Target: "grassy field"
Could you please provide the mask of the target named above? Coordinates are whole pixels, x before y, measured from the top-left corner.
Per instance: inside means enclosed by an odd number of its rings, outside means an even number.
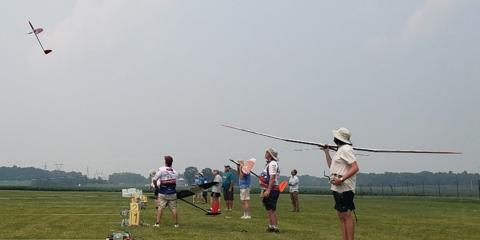
[[[121,220],[120,210],[128,206],[129,200],[120,197],[121,193],[103,192],[57,192],[35,191],[5,191],[0,191],[0,239],[104,239],[111,231],[122,230],[119,224]],[[339,239],[338,221],[332,206],[331,196],[301,195],[301,213],[292,213],[288,195],[281,195],[278,209],[281,234],[265,233],[266,215],[256,195],[252,199],[253,209],[253,220],[240,220],[241,212],[237,195],[233,211],[224,213],[215,217],[206,216],[200,211],[182,202],[178,202],[180,221],[180,228],[174,228],[169,211],[165,214],[160,228],[142,226],[128,228],[134,235],[146,239],[259,239]],[[480,225],[480,201],[475,199],[466,199],[418,197],[366,197],[358,196],[356,200],[358,221],[356,232],[356,239],[480,239],[478,229]],[[142,219],[149,224],[154,224],[154,208],[151,201],[146,210],[142,210]]]

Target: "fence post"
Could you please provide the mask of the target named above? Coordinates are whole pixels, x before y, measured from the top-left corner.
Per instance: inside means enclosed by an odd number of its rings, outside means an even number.
[[[456,184],[457,198],[459,198],[459,182],[460,181],[456,180]]]
[[[438,182],[437,181],[438,193],[439,198],[441,196],[440,187],[440,183]]]

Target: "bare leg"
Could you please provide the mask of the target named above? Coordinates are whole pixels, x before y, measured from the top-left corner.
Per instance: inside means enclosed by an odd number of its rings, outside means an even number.
[[[163,210],[160,206],[157,210],[156,221],[157,224],[160,224],[161,219]]]
[[[338,216],[340,221],[340,225],[342,234],[342,239],[345,240],[353,240],[354,238],[354,230],[355,226],[351,212],[352,211],[342,212],[338,212],[337,210],[337,214]]]
[[[172,215],[174,223],[176,226],[178,223],[178,218],[177,209],[175,208],[176,209],[172,209]]]

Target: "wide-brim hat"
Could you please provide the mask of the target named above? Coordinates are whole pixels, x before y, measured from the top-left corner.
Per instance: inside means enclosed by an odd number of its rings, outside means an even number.
[[[265,151],[268,152],[272,158],[273,158],[278,161],[279,160],[278,157],[278,152],[272,148],[270,148]]]
[[[350,137],[351,139],[351,134],[349,130],[347,128],[341,127],[342,128],[332,130],[333,136],[339,140],[346,143],[351,144]]]

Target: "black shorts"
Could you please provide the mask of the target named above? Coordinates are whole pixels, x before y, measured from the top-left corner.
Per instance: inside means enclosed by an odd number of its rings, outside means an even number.
[[[354,198],[354,194],[353,191],[348,191],[340,193],[336,192],[337,191],[332,191],[334,197],[335,203],[334,209],[335,209],[340,212],[346,212],[349,210],[355,210]]]
[[[221,196],[222,195],[218,192],[212,192],[211,195],[211,197],[216,197],[217,198]]]
[[[155,197],[158,197],[159,191],[159,189],[157,188],[155,188],[154,193]]]
[[[234,200],[233,193],[233,191],[229,191],[228,189],[224,189],[223,191],[224,195],[224,200]]]
[[[264,205],[266,210],[271,210],[275,211],[276,209],[277,202],[279,197],[279,190],[271,190],[269,195],[270,196],[266,198],[264,197],[262,201]]]

